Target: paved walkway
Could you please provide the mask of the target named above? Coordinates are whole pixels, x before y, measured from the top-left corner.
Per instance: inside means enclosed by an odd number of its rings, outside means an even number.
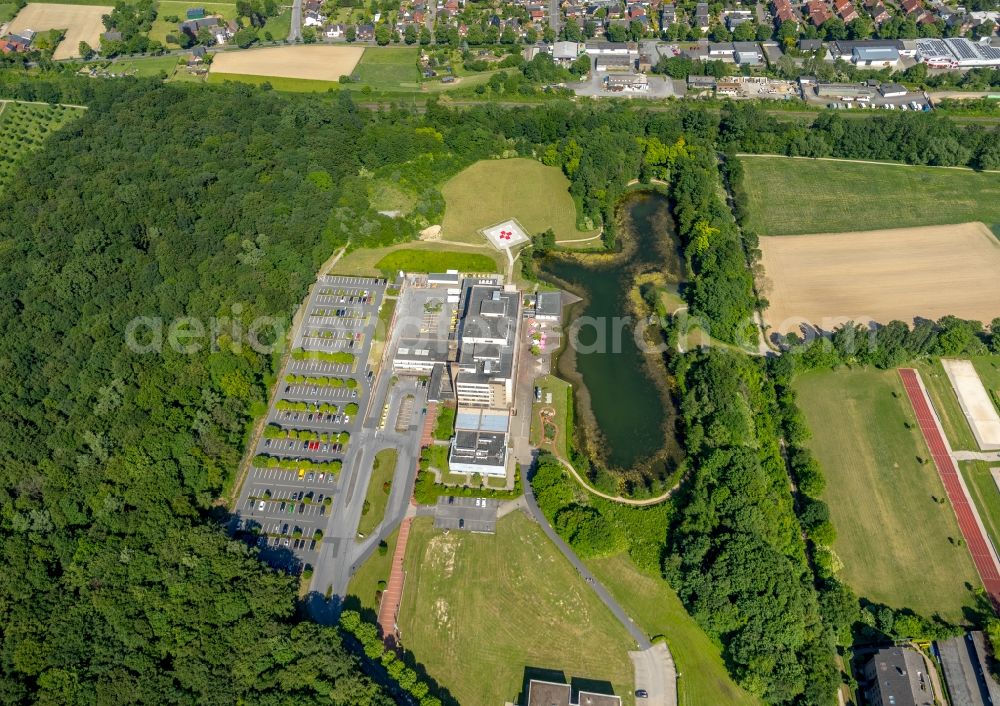
[[[1000,564],[974,504],[971,500],[963,479],[959,472],[950,447],[918,372],[913,369],[903,368],[898,371],[922,432],[956,515],[961,531],[985,588],[996,606],[1000,606]]]
[[[428,402],[420,443],[420,448],[430,447],[434,442],[433,434],[436,424],[438,409],[438,404],[435,402]]]
[[[953,451],[952,454],[955,460],[960,461],[973,461],[1000,462],[1000,452],[984,452],[962,451]]]
[[[643,631],[639,628],[607,590],[592,574],[575,553],[552,528],[538,506],[528,479],[528,466],[521,467],[524,498],[529,516],[537,522],[543,531],[572,565],[605,605],[626,629],[639,647],[639,652],[628,653],[636,666],[636,688],[646,689],[650,694],[649,706],[677,706],[676,670],[667,644],[660,643],[654,646]],[[640,658],[633,655],[645,655]]]
[[[397,620],[405,581],[404,560],[412,520],[412,516],[407,516],[401,521],[397,542],[392,561],[391,570],[386,589],[382,595],[378,617],[378,624],[385,640],[398,643],[399,639],[397,625]]]

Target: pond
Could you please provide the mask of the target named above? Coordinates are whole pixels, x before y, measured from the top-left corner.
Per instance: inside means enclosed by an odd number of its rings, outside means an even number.
[[[680,454],[674,436],[675,412],[668,389],[669,383],[660,348],[648,354],[644,349],[661,343],[658,326],[637,312],[634,300],[638,280],[655,279],[657,289],[676,289],[681,279],[683,262],[667,198],[654,192],[636,192],[624,198],[617,211],[620,252],[612,254],[582,254],[552,253],[539,263],[542,277],[582,298],[569,309],[566,324],[567,342],[558,359],[558,374],[574,383],[577,447],[585,449],[592,458],[612,471],[641,470],[643,475],[664,478],[674,469]]]

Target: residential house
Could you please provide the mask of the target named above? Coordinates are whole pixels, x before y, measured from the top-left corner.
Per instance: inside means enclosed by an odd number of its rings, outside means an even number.
[[[707,32],[710,27],[710,18],[708,4],[703,2],[701,2],[696,4],[695,19],[695,25],[701,32]]]
[[[222,24],[220,19],[216,17],[209,17],[201,19],[189,20],[185,21],[180,24],[180,29],[191,37],[196,39],[200,30],[205,29],[211,32],[217,27]]]
[[[725,23],[729,30],[732,31],[741,24],[748,22],[752,22],[753,18],[753,13],[746,10],[731,10],[723,12]]]
[[[909,15],[923,11],[923,6],[921,0],[901,0],[899,4],[905,12]]]
[[[303,23],[304,27],[322,27],[326,22],[326,18],[315,11],[307,11],[304,16]]]
[[[660,6],[660,13],[661,27],[666,28],[677,22],[677,13],[675,5],[672,3],[667,3]]]
[[[776,20],[779,25],[785,22],[792,22],[797,26],[799,23],[799,19],[792,7],[790,0],[774,0],[773,5],[774,13]]]
[[[325,29],[324,36],[329,39],[339,39],[345,36],[346,32],[346,28],[344,24],[329,24]]]
[[[869,14],[876,25],[879,26],[883,24],[891,18],[882,0],[866,0],[865,6]]]
[[[853,3],[849,0],[834,0],[834,6],[838,15],[845,23],[849,23],[858,18],[858,14]]]
[[[365,24],[363,25],[358,25],[356,31],[356,38],[360,41],[374,41],[375,29],[373,24]]]
[[[906,705],[919,706],[932,706],[936,703],[923,657],[914,649],[906,647],[881,648],[864,666],[864,684],[863,689],[868,703],[874,706],[902,706]]]
[[[833,13],[823,0],[810,0],[807,4],[807,10],[810,21],[814,27],[819,27],[830,19],[834,17]]]

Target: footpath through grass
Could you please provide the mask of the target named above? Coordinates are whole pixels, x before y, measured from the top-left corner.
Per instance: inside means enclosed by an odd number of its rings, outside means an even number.
[[[964,585],[981,586],[967,549],[948,540],[961,538],[953,511],[919,430],[896,371],[841,370],[809,372],[796,379],[797,397],[813,435],[809,445],[825,472],[827,487],[824,496],[837,532],[834,548],[844,565],[841,576],[860,596],[898,608],[909,608],[928,616],[938,613],[947,620],[960,623],[964,620],[962,608],[974,605],[974,596]]]
[[[641,628],[652,637],[663,634],[666,638],[680,676],[678,680],[678,697],[680,706],[705,706],[712,704],[735,706],[763,703],[746,692],[731,679],[725,667],[719,646],[710,639],[686,611],[677,595],[662,578],[649,575],[641,571],[625,552],[611,557],[586,560],[587,566]]]
[[[831,160],[813,160],[782,157],[748,156],[741,158],[746,172],[744,181],[750,208],[750,227],[762,235],[783,235],[870,230],[981,221],[989,225],[1000,224],[1000,174],[934,167],[914,167]]]
[[[530,236],[552,228],[557,241],[581,239],[593,236],[597,231],[581,232],[576,229],[576,208],[569,191],[569,183],[562,171],[555,167],[548,167],[532,159],[519,158],[499,160],[485,160],[475,163],[447,181],[441,188],[446,204],[442,226],[442,237],[447,240],[480,244],[486,242],[479,230],[515,217]]]
[[[373,470],[369,483],[363,508],[363,512],[358,527],[358,532],[365,536],[371,533],[382,521],[391,490],[391,484],[396,469],[398,454],[397,450],[393,448],[388,448],[380,451],[375,455]]]
[[[628,634],[536,524],[518,511],[499,520],[495,536],[452,531],[448,535],[434,529],[431,518],[417,517],[412,524],[406,559],[406,585],[399,620],[403,646],[464,706],[496,706],[506,701],[517,702],[528,668],[562,671],[567,679],[578,678],[609,682],[627,705],[633,704],[634,672],[627,652],[635,648]]]

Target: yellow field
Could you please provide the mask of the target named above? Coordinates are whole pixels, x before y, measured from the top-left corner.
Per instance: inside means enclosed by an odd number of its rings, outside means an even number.
[[[364,51],[363,47],[343,46],[328,46],[310,45],[267,48],[256,50],[233,52],[218,52],[212,62],[211,73],[240,74],[328,81],[335,81],[344,75],[350,75],[361,58]]]
[[[770,304],[764,318],[774,332],[797,332],[807,322],[827,332],[849,320],[864,324],[899,319],[911,324],[914,317],[936,319],[948,314],[988,322],[1000,313],[1000,242],[981,222],[963,224],[848,233],[759,238],[764,272],[760,285]]]
[[[102,16],[112,12],[112,7],[99,6],[31,3],[24,7],[11,22],[7,32],[17,34],[27,29],[42,32],[55,29],[66,30],[64,39],[56,49],[53,56],[55,60],[79,57],[78,45],[82,40],[94,48],[99,48],[100,36],[105,30],[101,20]]]

